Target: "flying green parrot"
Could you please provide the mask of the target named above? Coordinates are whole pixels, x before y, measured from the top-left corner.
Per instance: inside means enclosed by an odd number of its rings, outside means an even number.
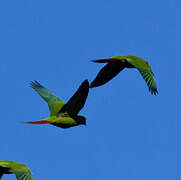
[[[21,163],[10,161],[0,161],[0,179],[2,178],[3,174],[15,174],[17,179],[18,180],[34,180],[34,179],[30,170],[27,166]]]
[[[146,82],[150,92],[155,95],[158,94],[157,88],[153,72],[147,61],[139,57],[127,55],[123,55],[121,56],[116,56],[111,58],[105,59],[92,60],[94,61],[92,62],[101,63],[107,63],[100,71],[97,75],[96,77],[90,85],[90,88],[96,87],[100,86],[104,84],[113,78],[121,71],[125,68],[135,68],[139,71]]]
[[[33,124],[49,124],[57,126],[63,128],[67,128],[79,125],[86,125],[86,118],[83,116],[79,116],[78,114],[83,107],[87,98],[89,90],[89,84],[88,80],[85,80],[81,85],[74,95],[72,96],[66,104],[60,99],[45,88],[39,83],[36,81],[30,83],[30,86],[47,102],[49,107],[50,113],[50,117],[46,119],[38,121],[29,121],[26,123]]]

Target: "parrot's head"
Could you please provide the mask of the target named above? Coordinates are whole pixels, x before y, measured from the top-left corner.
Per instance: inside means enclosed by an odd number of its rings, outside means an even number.
[[[86,124],[86,118],[83,116],[78,116],[78,120],[79,124],[87,125]]]

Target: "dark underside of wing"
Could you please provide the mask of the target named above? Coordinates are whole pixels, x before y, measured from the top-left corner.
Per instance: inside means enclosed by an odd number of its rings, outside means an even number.
[[[59,113],[60,114],[66,112],[68,112],[69,115],[77,115],[83,107],[85,103],[86,99],[88,95],[89,89],[89,84],[88,80],[85,80],[81,85],[74,95],[70,98],[70,99],[62,108]]]
[[[90,88],[97,87],[102,85],[106,83],[116,76],[119,72],[125,68],[125,66],[123,62],[119,61],[115,62],[110,62],[105,65],[100,71],[97,75],[95,79],[92,82],[90,86]]]
[[[0,165],[0,180],[2,178],[3,174],[11,174],[10,169],[9,168],[1,167]]]

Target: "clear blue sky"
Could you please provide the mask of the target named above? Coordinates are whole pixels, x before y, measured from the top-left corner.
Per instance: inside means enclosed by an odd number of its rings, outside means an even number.
[[[70,180],[74,179],[79,180],[122,180],[181,180],[181,123],[180,112],[181,86],[180,71],[181,61],[180,53],[181,31],[181,15],[180,10],[181,4],[179,0],[150,1],[140,0],[61,0],[0,0],[0,44],[1,114],[0,135],[1,139],[0,152],[0,159],[17,161],[27,164],[33,172],[35,180],[53,180],[57,179]],[[47,105],[35,91],[29,87],[29,82],[35,79],[66,102],[71,97],[84,79],[92,80],[103,65],[91,63],[90,60],[126,54],[135,55],[148,60],[156,76],[159,93],[156,97],[151,95],[137,70],[124,70],[112,81],[101,87],[90,90],[86,105],[80,114],[87,116],[87,126],[74,127],[66,130],[48,125],[32,125],[24,124],[23,121],[39,120],[49,116],[49,111]],[[3,178],[10,180],[16,179],[11,174]]]

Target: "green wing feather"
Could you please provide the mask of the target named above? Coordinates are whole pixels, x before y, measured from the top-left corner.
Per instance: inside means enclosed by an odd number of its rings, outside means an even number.
[[[34,179],[30,170],[28,168],[28,170],[21,173],[18,172],[17,175],[15,172],[17,179],[18,180],[34,180]]]
[[[83,107],[85,103],[86,99],[88,95],[89,89],[89,84],[88,80],[85,80],[81,85],[74,95],[70,98],[70,99],[62,108],[59,112],[59,114],[60,116],[62,112],[63,113],[67,112],[68,114],[73,116],[78,114]]]
[[[146,82],[150,92],[155,95],[158,94],[157,87],[154,75],[154,73],[153,73],[151,68],[147,62],[147,61],[141,58],[134,56],[125,56],[125,59],[132,65],[139,70],[139,71]]]
[[[4,174],[10,174],[12,173],[16,175],[17,180],[34,180],[34,179],[30,170],[27,166],[21,163],[10,161],[0,161],[0,167],[1,171],[0,173],[2,178],[3,173]]]
[[[62,107],[63,107],[64,103],[63,101],[49,91],[38,82],[36,81],[32,81],[31,83],[30,81],[30,86],[45,100],[48,104],[50,111],[50,115],[53,116],[57,115],[57,114]]]

